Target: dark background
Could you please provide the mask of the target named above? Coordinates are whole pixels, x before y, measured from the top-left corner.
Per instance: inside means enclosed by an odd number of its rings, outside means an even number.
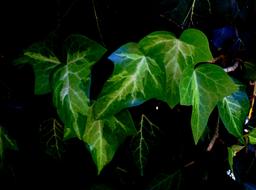
[[[190,130],[187,126],[190,121],[183,118],[190,118],[186,113],[190,112],[189,108],[178,108],[171,110],[164,103],[152,100],[135,110],[131,110],[135,117],[141,113],[146,113],[152,116],[169,136],[161,136],[166,140],[158,141],[162,148],[170,149],[166,154],[162,154],[158,147],[153,152],[146,171],[149,173],[143,178],[139,176],[137,170],[133,164],[131,155],[126,151],[130,147],[125,143],[113,161],[99,177],[96,176],[96,169],[88,152],[81,142],[72,139],[66,143],[62,159],[54,159],[44,154],[39,141],[40,137],[39,128],[43,121],[51,117],[58,117],[52,104],[51,95],[34,96],[34,77],[32,68],[28,66],[18,67],[13,64],[13,60],[22,55],[24,49],[35,42],[44,40],[53,35],[57,35],[60,46],[65,38],[71,34],[78,33],[86,36],[104,45],[108,50],[106,56],[125,43],[132,41],[137,41],[151,32],[158,30],[167,30],[179,35],[182,30],[191,26],[202,30],[208,35],[210,42],[213,38],[212,33],[214,29],[231,25],[236,27],[243,38],[247,49],[238,55],[253,57],[253,50],[255,31],[255,26],[249,19],[255,19],[255,4],[254,0],[246,1],[249,8],[238,18],[233,13],[237,11],[230,4],[226,5],[221,1],[213,1],[212,14],[198,9],[194,25],[189,24],[182,26],[172,18],[173,8],[177,6],[178,1],[166,0],[159,1],[137,0],[94,0],[95,6],[97,12],[101,35],[98,30],[92,1],[86,0],[63,1],[59,0],[25,0],[21,1],[13,0],[1,0],[0,5],[0,125],[8,129],[11,136],[16,139],[19,146],[19,152],[13,151],[7,152],[8,163],[7,168],[0,176],[0,189],[45,189],[49,188],[62,189],[90,189],[93,184],[106,184],[114,189],[144,188],[147,180],[151,180],[155,172],[159,172],[160,168],[165,168],[165,163],[174,162],[168,167],[171,171],[195,158],[196,164],[185,170],[187,187],[206,187],[210,189],[225,187],[234,189],[240,187],[237,183],[233,182],[225,175],[227,164],[225,159],[226,155],[225,149],[220,143],[216,145],[216,152],[209,154],[203,153],[193,146]],[[95,84],[100,84],[93,92],[97,95],[101,86],[112,71],[112,65],[105,58],[96,65],[93,71],[95,75]],[[129,174],[123,173],[116,169],[117,164],[129,169]],[[204,170],[209,171],[208,179],[204,179]],[[221,53],[211,46],[213,52],[217,55]],[[159,111],[155,111],[155,105],[160,107]],[[183,135],[182,144],[178,137]],[[178,127],[170,129],[169,125]],[[228,136],[232,145],[233,139]],[[169,126],[164,128],[167,122]]]

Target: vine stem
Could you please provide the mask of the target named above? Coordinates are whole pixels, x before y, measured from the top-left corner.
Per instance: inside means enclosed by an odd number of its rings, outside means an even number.
[[[219,136],[219,118],[218,116],[217,124],[214,135],[213,136],[207,148],[207,150],[209,153],[212,149],[216,141]]]
[[[97,12],[96,7],[95,0],[92,0],[92,2],[93,10],[96,22],[97,28],[99,35],[100,38],[103,45],[104,47],[105,45],[103,38],[102,31],[101,32],[100,22]]]

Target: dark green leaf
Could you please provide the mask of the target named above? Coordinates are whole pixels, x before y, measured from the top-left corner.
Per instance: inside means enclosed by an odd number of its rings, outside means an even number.
[[[35,75],[35,94],[45,94],[50,92],[51,90],[50,78],[52,73],[57,66],[61,64],[61,63],[51,50],[47,47],[45,43],[36,43],[26,50],[23,57],[22,57],[16,61],[19,65],[19,63],[26,64],[31,64],[33,67]]]
[[[243,73],[244,78],[248,80],[255,81],[256,79],[256,63],[254,62],[244,62],[244,69],[245,67],[244,71],[244,75]]]
[[[91,110],[88,116],[86,127],[83,137],[84,142],[88,144],[93,159],[96,165],[98,170],[98,175],[104,167],[106,165],[111,161],[114,155],[120,144],[124,141],[127,136],[132,135],[136,132],[132,119],[128,111],[123,111],[115,116],[111,116],[102,120],[98,120],[94,119],[92,111]]]
[[[122,46],[116,51],[110,55],[109,59],[114,62],[115,65],[113,74],[110,78],[105,84],[101,93],[94,107],[94,111],[97,118],[101,118],[113,115],[125,108],[141,104],[141,103],[152,98],[163,98],[163,89],[165,82],[165,72],[163,67],[162,67],[151,58],[143,54],[136,43],[129,43]]]
[[[188,66],[194,65],[200,62],[210,61],[212,58],[207,38],[201,31],[194,29],[188,29],[181,34],[180,39],[177,39],[172,33],[163,31],[155,32],[151,33],[141,40],[139,44],[147,55],[152,58],[157,62],[165,66],[166,74],[166,100],[171,108],[178,104],[180,100],[179,91],[179,85],[182,74],[184,69]]]
[[[243,91],[237,91],[235,92],[229,96],[224,97],[223,100],[218,103],[218,106],[219,114],[224,125],[229,132],[230,133],[236,137],[241,138],[243,134],[243,127],[247,114],[249,110],[250,103],[247,94]]]
[[[234,158],[238,152],[244,148],[244,146],[238,145],[234,145],[230,147],[228,147],[228,161],[230,168],[232,171],[233,172],[234,172],[233,165],[234,162],[233,161]]]
[[[17,146],[15,141],[9,137],[7,133],[4,128],[0,126],[0,163],[3,162],[4,158],[5,151],[8,149],[17,150]]]
[[[152,190],[170,190],[174,189],[177,190],[181,189],[182,175],[181,171],[179,170],[172,174],[163,174],[159,175],[157,178],[156,177],[150,185],[149,189]]]
[[[63,151],[63,132],[64,134],[63,126],[54,118],[49,118],[51,119],[44,121],[40,127],[40,141],[46,153],[56,158],[61,158]]]
[[[256,144],[256,128],[253,128],[248,135],[249,139],[249,143],[252,144]]]
[[[209,64],[202,64],[195,69],[188,67],[184,72],[180,84],[180,96],[182,105],[192,105],[193,107],[192,113],[191,122],[192,131],[195,143],[197,143],[204,131],[207,125],[208,119],[215,106],[217,105],[218,101],[222,100],[224,97],[229,95],[237,90],[237,86],[231,79],[223,70],[221,67],[215,65]]]
[[[153,139],[151,138],[156,135],[154,131],[159,128],[154,124],[144,115],[142,115],[141,118],[139,125],[139,130],[138,130],[136,135],[134,135],[132,142],[133,150],[134,148],[133,154],[135,162],[138,167],[140,171],[140,175],[143,176],[144,174],[144,169],[147,163],[148,156],[150,149],[150,145],[149,141]]]

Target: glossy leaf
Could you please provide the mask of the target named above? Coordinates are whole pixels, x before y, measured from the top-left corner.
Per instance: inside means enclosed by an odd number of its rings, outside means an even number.
[[[94,111],[97,118],[101,118],[113,115],[125,108],[135,106],[140,104],[150,99],[155,98],[163,98],[163,93],[165,81],[165,73],[164,68],[151,58],[143,54],[139,47],[136,43],[129,43],[124,45],[117,50],[108,57],[115,64],[113,73],[109,79],[105,84],[99,97],[94,107]]]
[[[229,96],[224,97],[223,100],[218,103],[218,108],[220,117],[225,126],[229,133],[233,135],[237,138],[241,138],[243,134],[243,126],[247,115],[249,110],[250,103],[247,94],[243,91],[237,91],[235,92]]]
[[[98,174],[101,172],[105,165],[107,165],[112,159],[114,155],[120,144],[124,141],[127,136],[132,135],[136,132],[132,119],[128,111],[123,111],[115,116],[111,116],[102,120],[95,120],[93,114],[91,110],[86,124],[86,128],[83,136],[83,140],[87,143],[93,159],[96,165],[98,170]]]
[[[24,56],[17,60],[16,59],[16,63],[21,64],[30,64],[33,66],[35,77],[35,94],[45,94],[50,92],[51,90],[50,78],[52,74],[52,73],[57,66],[61,64],[59,60],[52,51],[47,47],[45,43],[36,43],[29,48],[24,52]]]
[[[53,85],[54,89],[53,96],[54,103],[57,108],[59,114],[61,118],[65,125],[65,138],[69,138],[75,136],[82,140],[82,134],[84,130],[86,117],[90,101],[89,94],[91,78],[90,79],[91,69],[92,65],[96,63],[103,55],[105,53],[105,49],[100,45],[93,41],[85,37],[77,35],[74,35],[67,39],[66,43],[67,55],[67,60],[66,64],[58,69],[55,73],[53,79]]]
[[[223,70],[222,68],[216,65],[208,64],[202,64],[194,69],[189,67],[184,71],[183,76],[180,83],[180,89],[181,105],[192,105],[193,109],[192,111],[191,122],[192,131],[195,143],[197,143],[202,135],[207,125],[208,119],[215,106],[217,105],[218,101],[222,100],[224,97],[229,95],[237,90],[237,86],[231,79]]]
[[[166,100],[170,107],[172,108],[179,103],[180,99],[179,92],[179,85],[182,74],[184,69],[188,66],[194,65],[200,62],[210,61],[212,58],[207,38],[201,31],[194,29],[187,29],[181,34],[180,39],[177,39],[172,33],[163,31],[155,32],[151,33],[141,40],[139,44],[143,49],[147,56],[153,58],[156,62],[161,64],[165,66],[166,74]]]
[[[256,144],[256,128],[253,128],[248,135],[249,139],[249,143],[252,144]]]
[[[10,149],[17,150],[17,146],[15,141],[9,137],[7,133],[4,128],[0,126],[0,163],[3,162],[4,158],[5,151],[8,149]]]

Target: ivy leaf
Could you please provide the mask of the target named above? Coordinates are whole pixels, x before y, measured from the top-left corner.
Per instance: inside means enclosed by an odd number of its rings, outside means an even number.
[[[156,178],[153,181],[150,185],[149,189],[152,190],[162,190],[173,189],[177,190],[181,189],[182,175],[181,169],[171,174],[161,174]]]
[[[245,67],[243,77],[248,80],[250,80],[255,81],[256,79],[256,64],[253,62],[251,62],[247,61],[249,62],[244,62],[244,69]]]
[[[246,117],[249,110],[250,105],[249,100],[247,94],[243,91],[240,90],[235,92],[229,96],[224,97],[223,100],[218,103],[218,108],[220,117],[225,126],[229,133],[233,135],[238,138],[241,138],[243,134],[243,125]]]
[[[55,157],[56,158],[60,159],[63,151],[63,143],[62,145],[63,139],[63,131],[64,133],[63,126],[54,118],[49,118],[51,119],[44,121],[40,127],[40,141],[44,148],[45,148],[45,152],[50,155]]]
[[[95,42],[83,36],[77,35],[73,35],[67,39],[66,43],[67,57],[67,61],[66,65],[62,66],[54,73],[53,82],[54,89],[53,96],[53,100],[56,107],[61,118],[65,125],[65,138],[69,138],[75,136],[82,140],[82,134],[84,130],[86,120],[86,116],[88,111],[90,101],[89,94],[91,78],[90,79],[91,69],[92,65],[94,64],[102,57],[106,50],[102,46]]]
[[[129,107],[135,106],[140,104],[150,99],[155,98],[162,98],[165,81],[165,74],[164,67],[160,65],[154,60],[147,56],[145,56],[136,43],[128,43],[121,47],[116,51],[109,56],[109,59],[115,63],[114,72],[104,85],[101,93],[95,104],[94,109],[97,118],[101,118],[116,114],[123,109]]]
[[[93,114],[91,110],[88,116],[86,127],[83,138],[83,140],[87,143],[93,159],[96,165],[98,170],[98,175],[102,170],[112,159],[114,155],[120,144],[124,141],[127,136],[133,135],[136,131],[131,117],[128,111],[123,111],[115,116],[111,116],[102,120],[95,120]]]
[[[181,34],[180,39],[177,39],[172,33],[163,31],[154,32],[148,35],[140,41],[140,45],[143,49],[147,56],[153,58],[156,62],[164,65],[166,72],[166,100],[170,107],[172,108],[179,103],[180,99],[179,94],[179,85],[182,74],[185,68],[188,66],[194,65],[200,62],[210,61],[212,58],[211,52],[209,48],[209,44],[207,38],[201,31],[194,29],[187,29]]]
[[[255,143],[256,145],[256,128],[253,128],[248,135],[249,139],[249,143],[254,145]]]
[[[38,43],[34,44],[24,52],[24,56],[16,60],[17,65],[18,64],[31,64],[33,67],[34,72],[35,76],[35,94],[39,94],[37,95],[49,93],[51,90],[50,78],[52,73],[57,66],[61,64],[59,60],[52,51],[47,47],[46,43],[40,42],[42,43]]]
[[[135,134],[132,141],[132,145],[134,148],[133,154],[135,162],[138,167],[140,171],[140,175],[143,176],[144,174],[144,169],[147,162],[147,157],[149,153],[150,145],[149,141],[151,140],[154,135],[155,137],[155,133],[154,131],[159,128],[154,124],[143,114],[140,121],[139,128],[136,135]]]
[[[230,147],[228,147],[228,161],[230,168],[234,174],[233,165],[233,160],[237,153],[242,150],[245,146],[238,145],[234,145]]]
[[[192,131],[195,143],[197,143],[202,135],[205,129],[210,115],[217,103],[225,97],[237,90],[237,86],[231,79],[223,70],[222,68],[216,65],[208,64],[202,64],[194,69],[189,66],[184,72],[180,84],[180,96],[182,105],[192,105],[193,108],[192,111],[191,123]]]
[[[6,131],[3,127],[0,126],[0,163],[3,162],[4,158],[4,156],[5,150],[10,149],[17,150],[17,146],[15,141],[9,137]]]

